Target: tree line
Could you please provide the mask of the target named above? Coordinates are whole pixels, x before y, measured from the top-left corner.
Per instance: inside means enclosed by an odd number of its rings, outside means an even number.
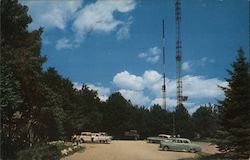
[[[55,68],[43,69],[42,65],[45,63],[47,58],[40,53],[42,42],[41,36],[43,31],[42,27],[32,31],[28,31],[28,24],[32,23],[32,18],[27,14],[28,6],[23,6],[16,0],[1,0],[1,77],[0,81],[1,93],[1,157],[4,159],[13,159],[18,151],[27,148],[36,144],[60,139],[65,140],[70,140],[71,136],[82,131],[105,131],[117,139],[124,138],[124,132],[130,130],[137,130],[143,139],[149,136],[154,136],[160,133],[174,134],[178,134],[183,137],[194,138],[198,136],[201,138],[211,137],[221,139],[218,143],[221,150],[238,154],[240,153],[245,156],[249,155],[250,124],[249,121],[249,66],[243,54],[243,50],[239,49],[239,55],[236,61],[232,66],[234,70],[228,73],[233,77],[227,80],[229,84],[228,88],[222,88],[225,93],[225,99],[218,102],[218,106],[209,105],[200,107],[191,116],[183,104],[177,106],[174,112],[164,110],[158,105],[154,105],[148,108],[141,106],[134,105],[128,100],[127,100],[118,92],[111,94],[108,99],[104,102],[100,100],[96,91],[90,89],[87,85],[83,85],[81,89],[75,89],[73,83],[68,79],[60,75]]]

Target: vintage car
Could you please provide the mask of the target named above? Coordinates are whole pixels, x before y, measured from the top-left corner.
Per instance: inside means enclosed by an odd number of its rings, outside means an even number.
[[[159,145],[160,149],[161,149],[165,151],[170,151],[168,150],[175,151],[186,151],[194,153],[195,152],[199,152],[201,151],[201,147],[198,145],[190,142],[190,140],[185,138],[171,138],[160,142],[160,147]]]
[[[124,134],[124,139],[133,140],[138,140],[140,137],[140,135],[139,135],[137,130],[128,130],[130,131],[125,131]]]
[[[159,143],[164,140],[168,139],[172,136],[165,134],[159,134],[158,137],[148,137],[147,140],[149,143]]]
[[[72,142],[74,143],[78,143],[93,142],[91,143],[95,142],[106,143],[110,143],[112,139],[112,136],[108,136],[106,132],[93,133],[91,132],[81,132],[81,134],[80,135],[76,135],[72,136]]]

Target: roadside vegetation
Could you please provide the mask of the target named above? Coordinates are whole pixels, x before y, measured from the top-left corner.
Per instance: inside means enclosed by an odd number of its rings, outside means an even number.
[[[225,93],[225,99],[218,102],[217,106],[212,105],[202,106],[192,115],[190,115],[184,105],[176,106],[176,111],[172,112],[164,110],[158,105],[154,105],[149,108],[142,106],[135,106],[130,101],[125,99],[120,93],[114,93],[110,95],[107,101],[103,102],[98,98],[97,91],[89,89],[87,85],[83,85],[80,90],[75,89],[72,82],[68,79],[60,75],[55,68],[50,68],[44,69],[43,65],[46,61],[46,56],[41,55],[41,51],[42,41],[41,36],[43,31],[42,27],[32,31],[27,30],[28,24],[32,23],[32,18],[27,14],[28,8],[18,3],[17,0],[1,0],[1,77],[0,81],[1,93],[1,159],[25,159],[30,156],[36,156],[32,159],[40,160],[43,157],[50,157],[46,159],[59,159],[61,155],[60,152],[60,147],[48,143],[55,140],[70,141],[72,135],[84,131],[105,131],[116,139],[124,138],[124,131],[134,130],[138,131],[141,139],[161,133],[165,133],[172,134],[173,128],[173,116],[177,117],[175,124],[175,132],[183,137],[203,139],[208,138],[216,138],[219,149],[223,152],[232,154],[237,157],[248,158],[250,153],[250,90],[249,63],[246,62],[242,49],[239,50],[238,57],[232,66],[232,70],[228,71],[231,78],[226,80],[230,83],[228,88],[222,88]],[[35,154],[30,155],[31,152]]]

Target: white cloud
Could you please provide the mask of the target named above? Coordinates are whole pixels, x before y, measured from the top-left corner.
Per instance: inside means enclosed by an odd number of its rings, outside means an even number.
[[[43,27],[46,29],[57,28],[62,30],[66,27],[66,23],[70,20],[81,6],[82,2],[82,1],[79,0],[75,1],[70,1],[62,0],[60,1],[21,1],[21,3],[28,6],[29,7],[29,11],[27,12],[32,15],[33,21],[30,25],[29,27],[31,30],[36,29],[39,27]]]
[[[166,102],[167,108],[174,108],[172,107],[176,106],[177,101],[175,100],[177,99],[167,98],[166,97]],[[151,101],[151,105],[158,104],[158,105],[162,105],[162,98],[155,98],[155,99]]]
[[[162,84],[162,75],[154,70],[147,70],[141,75],[136,75],[132,74],[127,71],[124,71],[116,74],[113,79],[113,84],[119,89],[117,89],[126,99],[131,101],[134,105],[144,106],[148,107],[156,104],[162,105],[162,92],[161,88]],[[188,108],[189,113],[193,113],[199,106],[206,103],[215,101],[217,99],[223,98],[224,93],[217,85],[227,87],[227,82],[220,80],[216,78],[206,78],[202,76],[196,76],[188,75],[183,77],[183,95],[188,96],[188,101],[184,102],[184,105]],[[177,103],[176,98],[176,82],[174,79],[170,79],[166,78],[167,86],[167,97],[166,99],[167,109],[173,110]],[[111,93],[111,88],[103,87],[100,83],[98,86],[91,84],[87,84],[88,87],[93,90],[97,90],[98,96],[102,101],[106,101]],[[74,82],[74,87],[80,90],[82,85],[80,83]]]
[[[127,71],[124,71],[116,74],[113,79],[113,83],[121,90],[125,98],[130,99],[133,103],[137,103],[139,105],[143,104],[144,106],[148,106],[153,104],[157,104],[162,105],[162,91],[161,89],[163,80],[161,74],[156,71],[152,70],[146,70],[143,75],[136,75],[132,74]],[[202,76],[196,76],[188,75],[183,77],[183,95],[188,96],[188,101],[184,102],[184,104],[187,108],[191,108],[195,105],[199,105],[199,103],[206,101],[206,102],[215,101],[215,99],[222,98],[224,94],[222,90],[217,86],[227,86],[227,82],[220,80],[216,78],[212,78],[208,79]],[[166,78],[167,108],[172,108],[170,107],[176,106],[176,83],[175,79],[170,79]],[[135,97],[137,98],[140,97],[140,99],[136,100]]]
[[[73,87],[78,90],[80,90],[82,88],[82,84],[78,82],[73,82]]]
[[[191,64],[192,66],[191,62],[187,61],[183,63],[182,62],[182,67],[183,71],[187,71],[191,69]]]
[[[139,54],[138,55],[139,58],[144,59],[148,62],[155,63],[159,60],[161,51],[161,49],[159,49],[159,48],[155,46],[156,47],[149,48],[147,52],[143,52]]]
[[[158,82],[161,81],[162,75],[157,72],[158,71],[150,70],[146,70],[143,75],[144,81],[148,84],[153,84]]]
[[[206,103],[202,104],[194,105],[188,109],[189,114],[193,114],[196,110],[202,106],[209,106],[210,105],[215,106],[215,104],[211,104]]]
[[[108,98],[111,92],[111,89],[106,87],[98,86],[96,86],[92,84],[87,84],[88,87],[93,90],[97,91],[98,95],[98,97],[99,97],[101,101],[106,101]]]
[[[143,79],[142,77],[130,74],[128,71],[125,71],[118,73],[114,76],[113,81],[114,84],[121,88],[127,89],[138,90],[143,90],[144,88]]]
[[[74,46],[73,45],[70,41],[69,39],[63,38],[61,39],[59,39],[56,44],[55,48],[58,50],[65,49],[70,49]]]
[[[88,86],[90,90],[92,90],[97,91],[98,97],[99,97],[101,101],[106,101],[111,93],[111,89],[106,87],[93,85],[94,84],[87,84],[87,88]],[[82,85],[84,85],[78,82],[73,82],[73,87],[77,89],[77,90],[81,90],[82,89]]]
[[[200,59],[196,60],[186,61],[182,63],[182,67],[183,71],[190,71],[194,68],[197,68],[204,67],[210,64],[215,63],[215,60],[213,58],[203,57]]]
[[[122,89],[118,91],[122,94],[122,96],[128,100],[131,100],[132,104],[141,106],[149,103],[150,102],[150,98],[149,97],[144,95],[143,91],[128,90]]]
[[[194,76],[186,75],[188,76],[183,77],[183,87],[185,91],[184,92],[185,95],[195,99],[196,98],[215,98],[223,95],[223,91],[217,86],[227,86],[227,82],[225,81],[220,80],[216,78],[206,79],[202,76]]]
[[[29,7],[29,14],[33,17],[33,22],[29,26],[30,31],[40,27],[44,27],[46,31],[54,28],[65,31],[65,27],[72,29],[62,33],[63,34],[71,32],[71,39],[72,39],[71,43],[64,41],[60,41],[67,45],[61,45],[68,49],[72,48],[79,47],[81,43],[88,34],[93,32],[100,33],[109,33],[113,31],[116,32],[116,36],[117,40],[129,39],[130,35],[130,26],[132,22],[133,17],[126,14],[135,9],[136,5],[136,0],[117,0],[113,1],[107,0],[97,0],[96,2],[83,5],[83,0],[76,0],[70,1],[66,0],[54,1],[28,1],[22,0],[21,3]],[[124,14],[126,13],[125,17],[119,18],[114,14],[118,12]],[[56,46],[57,49],[60,49],[60,46]],[[124,18],[128,16],[128,18]]]
[[[117,31],[116,36],[117,40],[125,40],[129,38],[130,36],[130,26],[132,23],[132,17],[130,17],[128,21],[129,22],[124,23],[122,27],[119,27],[121,28]]]
[[[135,9],[136,4],[134,0],[120,0],[114,1],[100,0],[86,6],[82,9],[79,12],[76,17],[76,18],[73,23],[73,27],[79,37],[80,38],[84,37],[86,34],[93,31],[110,32],[114,30],[120,25],[124,25],[126,23],[121,20],[115,19],[114,14],[115,12],[119,12],[124,13],[129,12]],[[126,26],[121,32],[120,34],[125,33],[126,31]]]

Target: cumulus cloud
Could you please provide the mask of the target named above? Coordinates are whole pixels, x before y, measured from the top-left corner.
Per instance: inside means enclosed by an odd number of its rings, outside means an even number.
[[[188,75],[183,77],[183,87],[185,90],[184,94],[194,99],[199,98],[214,98],[223,95],[223,91],[217,85],[226,87],[228,82],[220,80],[216,78],[206,79],[202,76],[192,76]]]
[[[92,90],[93,90],[97,91],[98,95],[98,97],[99,97],[101,101],[106,101],[108,98],[111,92],[111,89],[106,87],[98,86],[96,86],[92,84],[87,84],[88,87]]]
[[[166,102],[167,108],[174,108],[172,107],[176,106],[177,102],[177,100],[172,98],[166,98]],[[161,106],[162,105],[162,101],[163,101],[161,97],[160,98],[158,97],[156,98],[151,101],[151,105],[157,104]]]
[[[28,6],[29,8],[29,14],[31,14],[33,18],[33,22],[29,25],[30,29],[36,29],[39,27],[43,27],[46,29],[57,28],[61,30],[63,30],[66,26],[67,22],[72,19],[72,17],[76,14],[77,10],[81,7],[82,3],[82,1],[69,1],[64,0],[60,1],[21,1],[21,3]]]
[[[143,79],[142,77],[131,74],[127,71],[123,71],[123,72],[118,73],[114,76],[113,81],[114,84],[121,88],[127,89],[138,90],[143,90],[144,88]]]
[[[127,71],[120,72],[115,75],[112,82],[117,89],[126,99],[131,101],[135,105],[144,106],[148,107],[156,104],[162,105],[162,92],[161,88],[163,79],[161,74],[154,70],[146,70],[142,75],[138,75],[132,74]],[[226,81],[221,80],[217,78],[206,78],[202,76],[197,76],[187,75],[182,78],[183,82],[183,95],[188,96],[188,101],[185,101],[184,104],[187,108],[190,113],[192,113],[201,105],[206,103],[215,101],[217,99],[223,98],[224,93],[218,86],[226,87],[228,85]],[[175,79],[167,79],[167,93],[166,91],[167,96],[166,100],[167,104],[167,109],[173,110],[177,103],[176,98],[176,83]],[[97,90],[98,96],[102,101],[106,101],[111,93],[111,89],[100,85],[87,84],[88,87],[93,90]],[[81,90],[82,84],[74,82],[74,87]]]
[[[120,0],[114,1],[100,0],[93,3],[87,5],[82,9],[81,9],[77,15],[75,21],[74,19],[73,26],[74,30],[76,30],[77,35],[83,37],[88,33],[93,31],[110,32],[116,29],[119,25],[123,26],[124,27],[120,29],[120,36],[126,35],[128,31],[128,29],[125,22],[121,20],[115,18],[114,15],[115,12],[126,13],[131,11],[135,9],[136,4],[134,0]]]
[[[156,71],[152,70],[147,70],[141,75],[136,75],[132,74],[127,71],[124,71],[116,74],[113,79],[113,84],[118,87],[124,97],[131,100],[135,104],[147,106],[151,105],[156,104],[162,105],[162,93],[161,89],[163,80],[162,75]],[[189,108],[202,102],[207,101],[207,102],[212,101],[218,98],[222,98],[224,93],[218,86],[227,86],[227,82],[216,78],[206,78],[202,76],[196,76],[188,75],[183,77],[183,95],[188,96],[188,101],[183,104]],[[176,106],[176,83],[175,79],[170,79],[166,78],[167,108],[171,107]],[[137,101],[136,98],[140,98]]]
[[[133,103],[131,104],[142,106],[149,103],[150,102],[150,98],[147,96],[145,96],[143,91],[128,90],[122,89],[118,91],[122,94],[122,96],[128,100],[129,100]]]
[[[159,49],[159,48],[155,46],[155,47],[150,48],[145,52],[143,52],[139,54],[138,55],[139,58],[144,59],[148,62],[155,63],[159,60],[161,51],[161,49]]]
[[[63,38],[61,39],[59,39],[56,44],[55,48],[58,50],[65,49],[70,49],[74,46],[73,45],[70,41],[69,39]]]

